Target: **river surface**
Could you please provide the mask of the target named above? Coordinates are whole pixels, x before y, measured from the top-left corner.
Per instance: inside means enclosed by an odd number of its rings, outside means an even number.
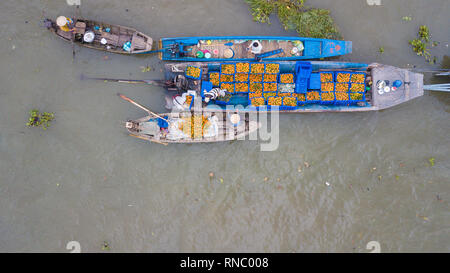
[[[128,85],[80,80],[80,74],[128,78],[161,78],[162,63],[155,57],[132,57],[115,55],[78,47],[73,62],[71,46],[40,27],[38,23],[42,16],[75,15],[76,11],[63,0],[0,0],[0,252],[70,252],[66,248],[68,241],[78,241],[83,252],[367,252],[366,246],[371,241],[378,241],[382,252],[450,252],[450,95],[426,91],[424,96],[388,110],[368,113],[280,115],[280,146],[275,152],[261,152],[258,140],[202,145],[157,145],[128,137],[122,125],[123,120],[144,116],[143,111],[120,99],[114,94],[121,92],[158,112],[164,110],[164,89],[142,85]],[[353,41],[353,54],[339,58],[344,61],[377,62],[403,67],[414,65],[423,69],[441,68],[428,65],[409,48],[408,41],[416,36],[419,24],[429,25],[434,40],[442,43],[431,51],[440,61],[448,54],[450,1],[446,0],[381,0],[382,6],[369,6],[365,0],[308,0],[309,5],[330,9],[345,39]],[[275,16],[270,26],[253,22],[247,5],[241,0],[98,0],[82,1],[80,12],[83,17],[137,28],[157,40],[162,37],[206,35],[296,35],[284,30]],[[28,111],[34,108],[55,113],[56,118],[49,129],[27,128]],[[147,65],[154,69],[146,74],[140,70]],[[426,74],[426,83],[439,81]],[[407,23],[402,16],[411,16],[413,20]],[[109,250],[101,249],[104,242],[108,242]],[[384,46],[384,55],[377,51]]]

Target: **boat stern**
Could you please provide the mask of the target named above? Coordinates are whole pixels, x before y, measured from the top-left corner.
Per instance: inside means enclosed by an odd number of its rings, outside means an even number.
[[[412,72],[408,70],[386,65],[374,64],[369,66],[372,70],[372,77],[373,81],[372,85],[373,105],[380,109],[385,109],[419,97],[424,94],[423,85],[423,75],[421,74]],[[396,82],[402,84],[396,88]]]
[[[327,57],[338,56],[348,54],[352,52],[352,41],[348,41],[330,40],[325,40],[323,43],[322,49],[322,53],[323,57]]]

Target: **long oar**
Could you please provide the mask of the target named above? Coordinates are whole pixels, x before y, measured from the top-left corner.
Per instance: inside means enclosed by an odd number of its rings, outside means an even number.
[[[75,34],[72,33],[73,36],[71,40],[72,46],[72,62],[76,61],[75,60],[75,44],[74,42],[75,38]],[[80,11],[79,7],[80,7],[79,5],[75,4],[76,8],[76,17],[80,17]]]
[[[163,142],[159,141],[149,138],[144,137],[137,135],[133,134],[129,134],[129,136],[135,137],[140,139],[149,141],[164,145],[165,146],[169,145],[168,144],[168,143]]]
[[[88,77],[83,74],[81,74],[81,80],[96,80],[109,82],[126,83],[132,83],[134,84],[139,83],[143,83],[153,85],[161,86],[165,87],[167,86],[164,80],[142,80],[126,79],[122,79],[104,78]]]
[[[153,112],[141,105],[135,102],[129,98],[122,94],[118,93],[117,95],[121,98],[131,103],[147,112],[152,115],[162,119],[170,123],[168,120],[157,114]]]
[[[424,85],[423,88],[425,90],[433,91],[444,92],[450,92],[450,83],[445,83],[447,84],[442,84]]]

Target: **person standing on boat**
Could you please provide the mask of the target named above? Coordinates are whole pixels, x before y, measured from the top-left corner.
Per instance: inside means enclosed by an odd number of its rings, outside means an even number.
[[[72,19],[64,16],[59,16],[56,21],[56,23],[61,30],[65,32],[70,32],[74,30],[74,23]]]
[[[255,41],[252,41],[250,45],[247,49],[248,50],[250,50],[252,54],[260,54],[262,50],[262,44],[257,40],[253,40]]]
[[[225,93],[226,89],[215,88],[209,91],[204,93],[204,97],[206,98],[204,100],[207,104],[211,99],[214,100],[221,96],[225,96]]]

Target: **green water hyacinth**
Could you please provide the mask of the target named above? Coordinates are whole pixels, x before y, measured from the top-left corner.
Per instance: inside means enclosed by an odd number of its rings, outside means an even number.
[[[54,118],[54,114],[46,112],[40,113],[39,110],[34,109],[29,112],[30,115],[28,123],[26,125],[30,127],[41,127],[45,130],[49,127],[51,122]]]
[[[250,7],[254,21],[271,24],[269,18],[272,13],[276,12],[281,23],[286,30],[295,30],[302,36],[307,37],[333,39],[340,39],[341,36],[337,29],[331,16],[330,15],[330,10],[307,7],[305,5],[306,0],[244,0]]]

